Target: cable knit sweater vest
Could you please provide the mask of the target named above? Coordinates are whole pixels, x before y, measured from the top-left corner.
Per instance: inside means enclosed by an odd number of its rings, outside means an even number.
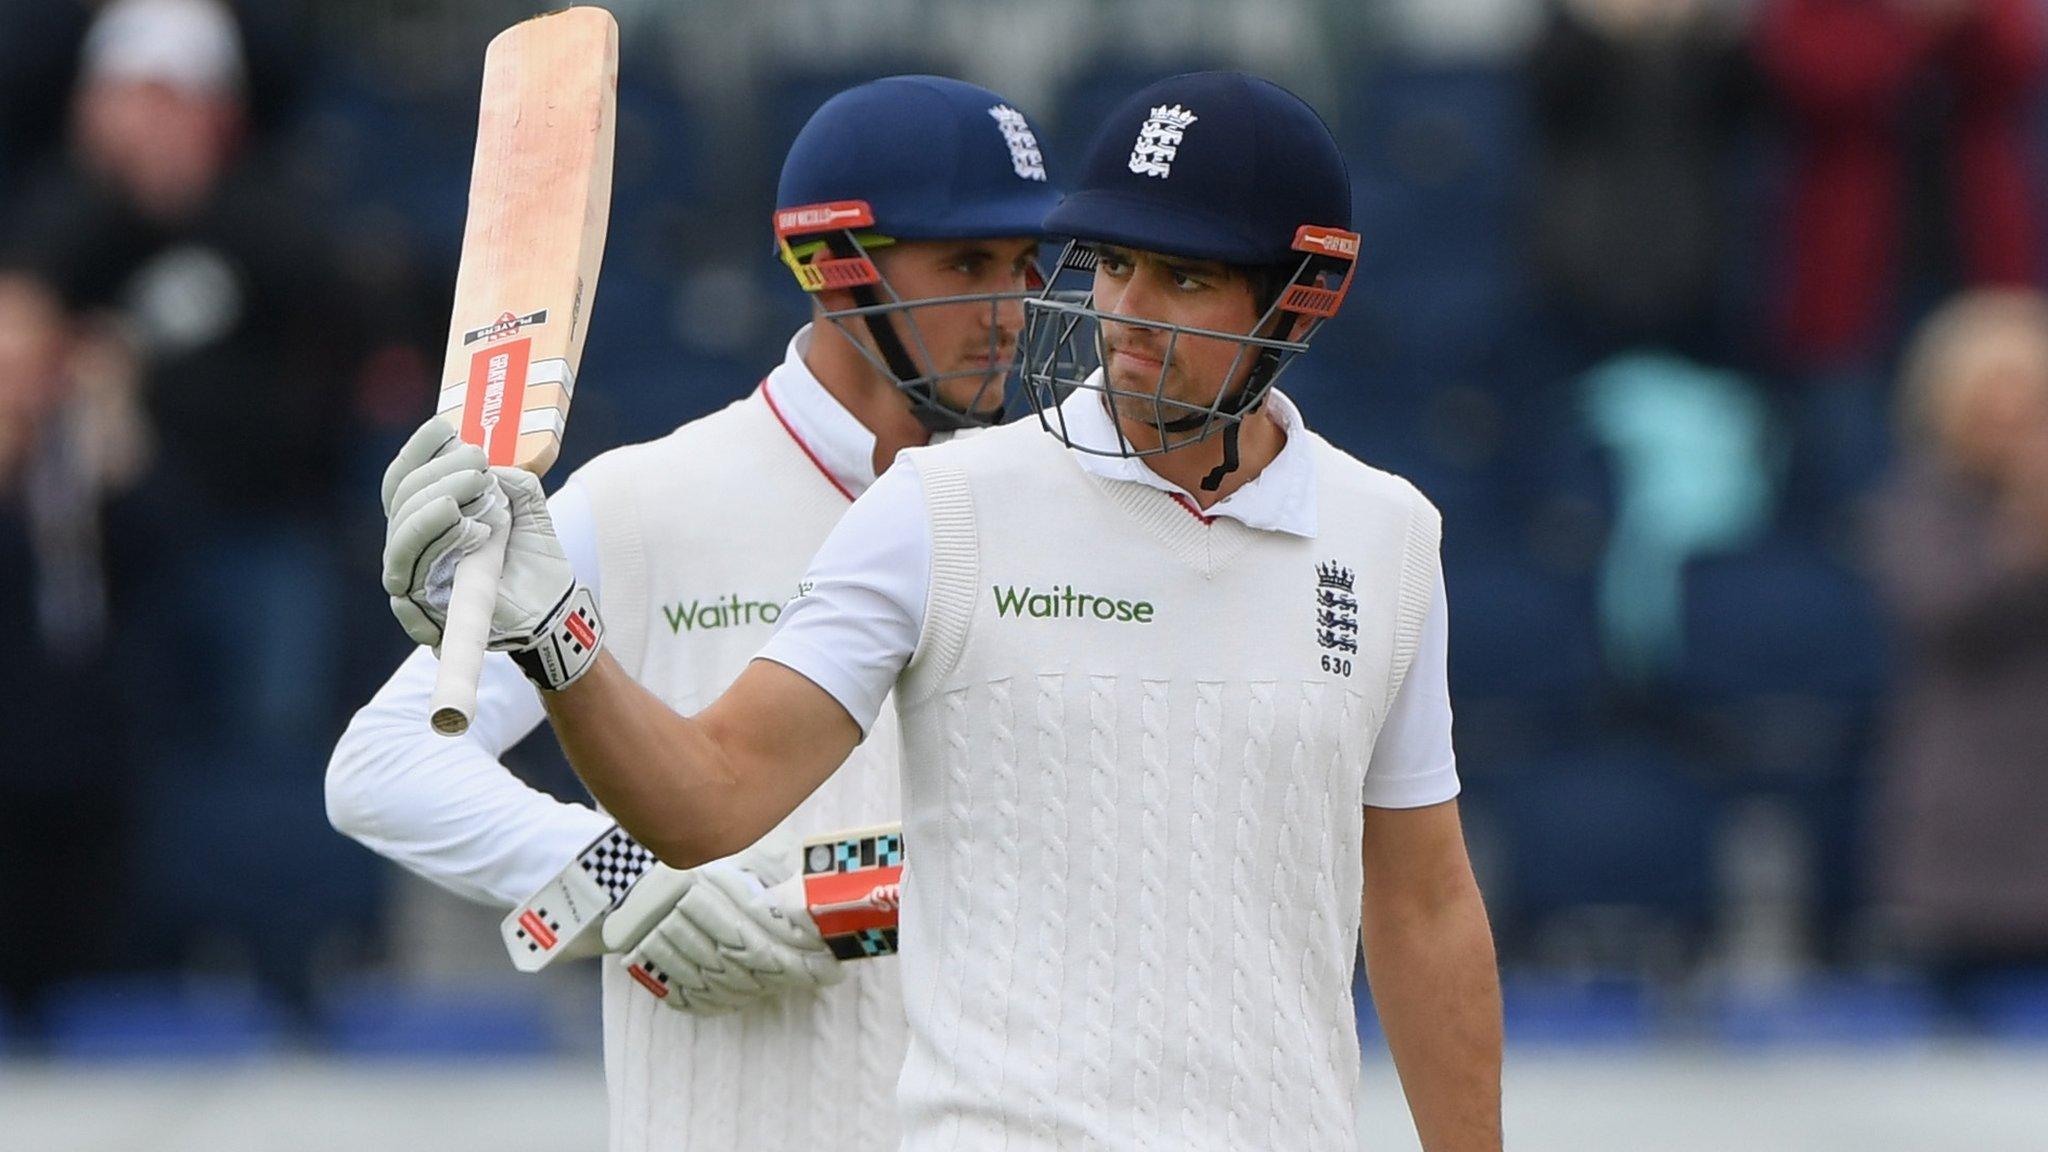
[[[805,456],[757,393],[659,440],[606,453],[577,473],[590,494],[599,534],[603,611],[613,652],[638,681],[684,714],[697,712],[725,689],[763,645],[816,550],[847,509],[847,501]],[[864,1146],[894,1148],[897,1126],[893,1097],[905,1042],[900,976],[893,956],[852,964],[846,981],[817,995],[792,996],[728,1016],[692,1017],[659,1005],[609,956],[604,962],[605,1051],[613,1152],[813,1152],[859,1133]],[[867,743],[782,826],[797,836],[893,820],[900,814],[894,708],[885,707]]]
[[[1085,473],[1055,440],[1029,423],[906,454],[919,470],[934,535],[933,578],[921,647],[897,688],[903,724],[906,842],[910,853],[901,936],[911,1040],[901,1088],[906,1150],[1277,1149],[1299,1152],[1356,1148],[1353,1100],[1359,1061],[1350,980],[1361,911],[1361,788],[1375,739],[1412,656],[1436,577],[1439,516],[1407,482],[1365,466],[1306,432],[1317,469],[1318,537],[1314,540],[1198,517],[1166,492]]]

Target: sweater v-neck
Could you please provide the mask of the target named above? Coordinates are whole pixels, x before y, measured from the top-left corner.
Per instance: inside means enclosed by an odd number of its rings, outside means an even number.
[[[1241,554],[1263,532],[1230,517],[1210,517],[1191,507],[1185,496],[1133,481],[1114,479],[1083,470],[1083,474],[1117,507],[1142,526],[1177,559],[1207,579],[1213,577]]]

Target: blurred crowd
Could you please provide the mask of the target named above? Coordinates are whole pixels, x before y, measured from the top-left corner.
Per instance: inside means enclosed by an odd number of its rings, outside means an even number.
[[[753,386],[805,311],[764,254],[774,165],[810,110],[844,84],[891,71],[947,71],[1017,92],[1050,125],[1053,180],[1101,106],[1150,77],[1221,63],[1260,69],[1312,98],[1348,148],[1365,251],[1349,305],[1286,382],[1320,430],[1353,453],[1412,478],[1443,507],[1464,808],[1507,965],[1532,972],[1774,984],[1825,972],[1917,974],[1945,993],[2048,968],[2048,303],[2043,282],[2048,11],[2041,0],[1527,0],[1523,3],[1195,2],[616,3],[625,43],[614,216],[566,468],[723,404]],[[376,474],[432,396],[462,215],[482,43],[532,3],[0,0],[0,633],[16,641],[0,668],[0,883],[18,930],[0,958],[5,1009],[20,1017],[77,981],[154,972],[231,973],[303,1002],[320,977],[385,961],[385,869],[325,826],[320,773],[340,725],[405,652],[377,589]],[[551,747],[528,747],[520,767],[565,796],[575,787]]]

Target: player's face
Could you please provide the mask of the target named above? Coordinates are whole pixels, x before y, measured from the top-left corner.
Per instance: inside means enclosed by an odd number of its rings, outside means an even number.
[[[1154,394],[1203,409],[1239,386],[1252,369],[1254,357],[1240,342],[1181,334],[1135,321],[1147,321],[1235,334],[1250,334],[1260,318],[1251,286],[1242,273],[1226,265],[1102,245],[1093,281],[1093,306],[1106,314],[1129,318],[1132,322],[1102,321],[1103,364],[1108,383],[1127,395],[1116,398],[1119,416],[1147,425],[1159,415],[1150,400]],[[1164,414],[1169,421],[1191,414],[1189,410],[1169,410]]]
[[[1004,379],[1012,367],[1023,322],[1023,300],[1014,299],[914,306],[893,317],[905,347],[925,375],[939,377],[940,400],[957,409],[1001,403]],[[876,264],[897,294],[906,302],[991,293],[1023,294],[1036,286],[1039,242],[1034,237],[951,241],[906,241],[876,251]]]

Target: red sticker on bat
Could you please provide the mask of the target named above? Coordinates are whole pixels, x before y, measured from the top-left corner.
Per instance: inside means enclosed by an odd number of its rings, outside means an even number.
[[[862,869],[850,872],[812,874],[804,878],[805,897],[808,909],[822,936],[829,937],[863,930],[897,927],[902,867],[898,865]]]
[[[513,464],[517,445],[531,348],[530,337],[477,351],[472,357],[461,427],[462,439],[485,447],[489,464],[496,466]]]

